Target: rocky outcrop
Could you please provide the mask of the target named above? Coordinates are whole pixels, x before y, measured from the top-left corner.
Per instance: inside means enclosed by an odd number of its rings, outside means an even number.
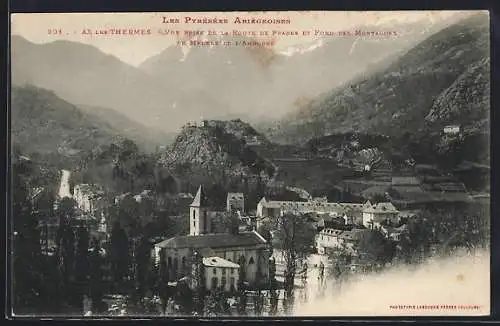
[[[214,174],[223,173],[228,176],[233,175],[259,175],[263,173],[271,176],[273,172],[273,167],[262,157],[250,148],[247,144],[246,136],[260,137],[255,131],[249,132],[249,128],[241,129],[237,128],[238,124],[244,125],[240,122],[205,121],[201,126],[186,125],[176,138],[172,145],[168,147],[161,159],[161,163],[171,168],[188,165]]]
[[[426,117],[426,121],[430,124],[437,124],[440,126],[453,123],[467,126],[471,128],[480,128],[489,120],[490,94],[490,65],[488,57],[473,64],[449,87],[439,95]]]

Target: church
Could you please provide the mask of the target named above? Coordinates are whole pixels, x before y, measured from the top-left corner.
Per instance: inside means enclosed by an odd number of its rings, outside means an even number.
[[[270,257],[269,244],[257,231],[240,231],[238,227],[234,227],[227,233],[214,233],[215,228],[214,219],[217,213],[222,213],[213,210],[209,205],[209,201],[202,186],[200,186],[193,201],[190,206],[189,218],[190,234],[171,238],[155,244],[153,253],[158,264],[162,279],[166,282],[175,282],[191,273],[194,253],[197,252],[205,258],[218,257],[239,266],[241,280],[251,288],[258,288],[266,286],[269,280],[269,261]]]

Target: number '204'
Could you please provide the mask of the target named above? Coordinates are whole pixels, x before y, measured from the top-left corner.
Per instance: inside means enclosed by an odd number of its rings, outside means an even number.
[[[48,29],[48,34],[51,35],[62,35],[62,30],[60,29]]]

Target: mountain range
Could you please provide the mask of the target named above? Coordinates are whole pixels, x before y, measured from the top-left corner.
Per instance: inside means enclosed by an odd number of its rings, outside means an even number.
[[[489,96],[490,92],[489,61],[489,21],[486,14],[477,14],[458,22],[438,32],[421,42],[385,68],[362,76],[322,94],[296,111],[290,114],[270,129],[262,128],[267,131],[267,136],[272,140],[284,143],[305,143],[312,138],[353,131],[388,135],[393,137],[410,136],[411,140],[418,142],[424,137],[437,136],[439,141],[444,125],[455,124],[461,125],[466,134],[489,133]]]
[[[29,84],[54,91],[57,96],[79,107],[100,107],[115,110],[133,121],[166,133],[176,132],[188,121],[207,119],[231,119],[235,117],[242,117],[250,122],[275,120],[282,115],[316,98],[319,94],[339,85],[368,70],[388,64],[419,41],[453,22],[447,20],[438,22],[424,21],[382,27],[358,26],[363,30],[399,30],[399,37],[373,37],[361,39],[352,37],[333,37],[302,46],[315,50],[305,51],[297,48],[279,52],[272,49],[237,47],[226,48],[214,47],[191,47],[187,54],[177,47],[173,46],[150,58],[137,67],[125,63],[93,46],[69,41],[58,41],[42,44],[35,44],[19,36],[11,36],[12,58],[12,81],[15,86]],[[301,54],[289,55],[293,50]]]

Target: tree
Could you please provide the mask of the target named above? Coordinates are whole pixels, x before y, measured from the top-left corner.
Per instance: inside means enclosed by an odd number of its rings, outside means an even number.
[[[77,230],[77,244],[76,253],[75,272],[76,298],[77,302],[82,302],[84,297],[87,293],[88,287],[88,281],[90,268],[89,267],[89,234],[86,228],[82,227]]]
[[[263,294],[259,289],[254,297],[253,296],[254,302],[254,311],[256,316],[258,316],[262,315],[264,303],[264,298]]]
[[[74,292],[74,285],[73,280],[75,276],[74,274],[75,262],[75,235],[72,227],[72,223],[75,213],[76,202],[73,198],[65,197],[60,200],[57,209],[57,214],[59,217],[59,224],[56,237],[56,241],[58,249],[59,268],[60,268],[62,279],[63,292],[65,297],[68,298]]]
[[[276,218],[275,222],[277,230],[278,244],[284,256],[286,266],[285,275],[285,291],[287,295],[292,296],[297,265],[298,261],[306,257],[306,255],[310,253],[314,243],[314,229],[311,224],[307,222],[306,217],[300,214],[286,213]]]
[[[13,262],[13,273],[12,277],[14,298],[14,311],[19,311],[25,309],[31,309],[41,303],[40,296],[42,288],[40,271],[43,271],[40,243],[40,235],[38,229],[38,222],[32,211],[31,202],[29,199],[30,185],[30,177],[33,173],[33,168],[31,161],[21,160],[13,160],[12,169],[13,189],[12,196],[13,201],[12,216],[14,234],[12,264]]]
[[[148,278],[150,269],[151,261],[151,245],[147,236],[142,236],[136,248],[135,259],[135,272],[136,294],[140,301],[144,297],[147,290],[153,286],[148,283]]]
[[[89,256],[90,270],[90,293],[92,301],[92,313],[102,313],[104,308],[103,297],[104,278],[103,267],[104,262],[102,249],[99,243],[96,239],[93,239],[91,252]]]
[[[376,193],[372,195],[371,195],[369,199],[372,203],[386,202],[387,200],[385,194],[380,193]]]
[[[185,282],[178,282],[176,289],[176,292],[174,296],[174,301],[178,303],[180,307],[182,313],[189,315],[195,312],[194,299],[194,293]]]
[[[67,298],[71,297],[72,293],[74,293],[74,285],[73,281],[75,276],[74,272],[75,262],[75,235],[73,229],[69,223],[70,222],[62,222],[65,223],[59,226],[58,235],[58,239],[59,267],[61,271],[63,286],[66,299]]]
[[[118,212],[118,218],[120,222],[121,228],[122,226],[128,235],[129,235],[137,230],[138,226],[140,225],[139,214],[139,206],[135,199],[130,195],[124,197],[121,201],[119,205]]]
[[[57,212],[56,212],[59,217],[59,221],[60,225],[64,225],[71,222],[71,221],[75,216],[75,212],[76,202],[74,199],[67,197],[63,197],[59,202],[57,208]]]
[[[375,263],[384,265],[386,263],[391,261],[394,255],[394,251],[390,241],[388,241],[380,231],[370,230],[366,230],[360,234],[361,238],[358,245],[358,252],[369,260]]]
[[[238,286],[238,292],[237,311],[239,316],[243,316],[246,315],[247,299],[246,291],[245,290],[243,286]],[[243,285],[242,282],[241,285]]]
[[[217,212],[214,221],[213,225],[217,228],[211,232],[218,233],[237,233],[239,228],[239,218],[236,213],[232,212]]]
[[[110,250],[109,255],[111,263],[111,270],[113,277],[115,288],[117,289],[123,286],[128,273],[130,261],[130,257],[128,249],[128,239],[127,235],[125,231],[121,226],[118,221],[113,225],[110,240]]]
[[[204,299],[206,291],[205,284],[206,284],[204,268],[203,261],[203,257],[197,250],[193,254],[193,258],[192,275],[194,283],[193,284],[193,298],[195,310],[200,315],[204,310]]]
[[[204,311],[204,315],[209,316],[216,316],[227,315],[229,312],[229,307],[227,295],[223,292],[221,288],[218,288],[214,290],[207,296]]]

